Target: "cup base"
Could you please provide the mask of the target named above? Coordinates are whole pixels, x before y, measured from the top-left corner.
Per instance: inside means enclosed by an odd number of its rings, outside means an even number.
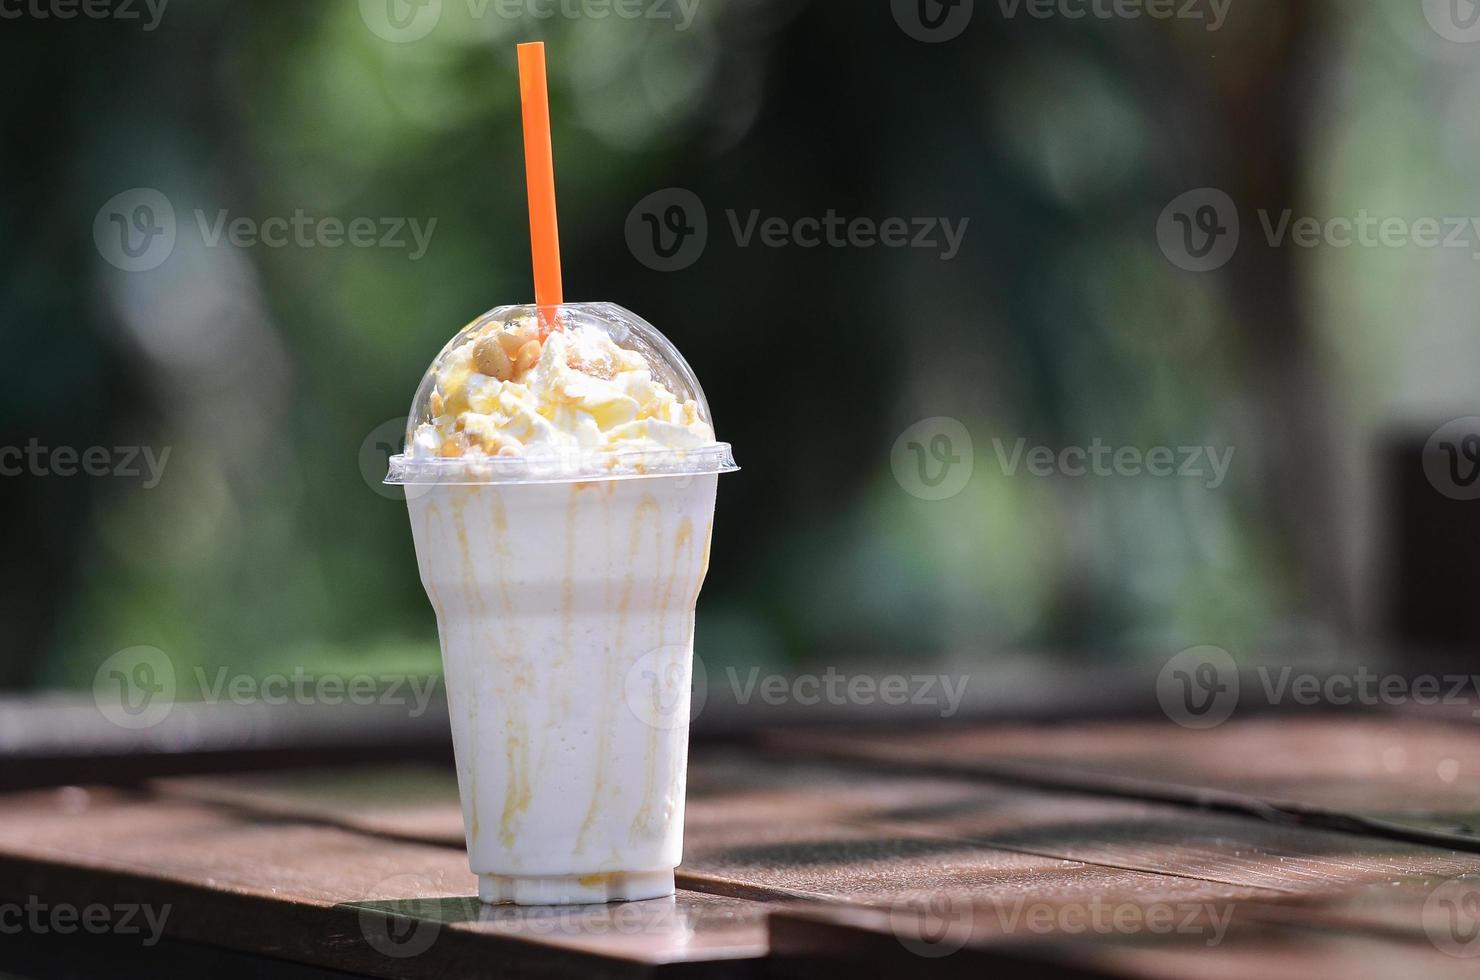
[[[522,906],[588,904],[643,900],[669,896],[676,892],[673,869],[645,872],[612,872],[587,875],[552,876],[517,876],[494,874],[479,874],[479,899],[486,904],[513,904]]]

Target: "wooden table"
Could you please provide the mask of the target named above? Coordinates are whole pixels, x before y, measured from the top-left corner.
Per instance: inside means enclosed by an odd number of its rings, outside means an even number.
[[[1251,719],[1200,732],[1154,722],[958,727],[909,732],[773,729],[693,749],[685,857],[676,898],[623,905],[547,909],[483,908],[465,861],[455,781],[445,766],[384,763],[305,771],[168,776],[117,787],[53,787],[0,794],[0,975],[284,977],[636,976],[797,977],[814,975],[1244,977],[1480,976],[1480,740],[1471,726],[1407,717],[1362,715]],[[95,928],[66,930],[58,908],[80,917],[92,905]]]

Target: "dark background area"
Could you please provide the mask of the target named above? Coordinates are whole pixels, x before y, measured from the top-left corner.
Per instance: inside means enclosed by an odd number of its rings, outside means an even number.
[[[1179,650],[1208,643],[1245,657],[1339,657],[1370,648],[1475,649],[1466,603],[1478,504],[1450,499],[1465,488],[1424,477],[1424,445],[1450,420],[1476,415],[1480,228],[1455,247],[1270,244],[1260,215],[1461,220],[1480,213],[1480,46],[1434,24],[1435,4],[1231,1],[1217,30],[1205,19],[1036,16],[978,0],[957,36],[928,44],[905,4],[774,0],[698,0],[693,22],[584,16],[504,18],[495,6],[444,0],[435,26],[419,40],[387,40],[375,3],[173,0],[158,21],[7,13],[0,23],[0,327],[0,446],[168,448],[161,479],[18,474],[0,479],[6,546],[0,561],[0,688],[86,687],[107,656],[143,644],[180,664],[245,670],[434,669],[436,625],[419,583],[404,506],[375,482],[373,432],[405,414],[421,372],[453,331],[489,307],[531,298],[514,43],[548,40],[567,299],[616,301],[650,319],[688,355],[744,471],[723,481],[696,648],[710,665],[956,664],[971,670],[1160,664]],[[969,220],[959,255],[932,248],[741,246],[730,230],[735,215]],[[437,221],[428,249],[209,244],[200,221],[292,215]],[[1029,446],[1208,447],[1234,452],[1225,481],[1130,474],[1040,477],[1002,463],[1020,438]],[[708,240],[696,262],[671,272],[649,267],[623,233],[638,202],[670,187],[692,190],[707,214]],[[1182,269],[1156,233],[1174,199],[1205,187],[1225,192],[1241,222],[1237,252],[1210,272]],[[143,187],[159,191],[175,211],[174,249],[153,269],[121,270],[93,236],[101,212]],[[972,478],[948,500],[922,499],[895,444],[920,419],[955,419],[971,436]]]

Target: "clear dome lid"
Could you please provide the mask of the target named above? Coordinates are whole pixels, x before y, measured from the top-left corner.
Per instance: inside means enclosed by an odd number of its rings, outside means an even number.
[[[737,469],[729,445],[716,440],[708,403],[692,368],[673,344],[646,320],[613,303],[576,303],[540,310],[531,305],[497,307],[472,321],[446,344],[424,375],[411,406],[404,452],[392,458],[387,483],[405,485],[444,483],[508,483],[727,472]]]

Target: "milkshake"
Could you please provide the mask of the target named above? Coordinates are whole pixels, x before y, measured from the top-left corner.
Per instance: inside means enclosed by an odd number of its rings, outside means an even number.
[[[554,308],[504,307],[483,315],[452,339],[427,372],[413,406],[405,453],[393,459],[388,481],[405,487],[422,580],[438,621],[470,864],[486,903],[557,904],[643,899],[670,894],[681,855],[695,603],[707,569],[718,474],[735,469],[728,445],[716,441],[703,391],[683,357],[651,324],[612,304],[569,304]]]

